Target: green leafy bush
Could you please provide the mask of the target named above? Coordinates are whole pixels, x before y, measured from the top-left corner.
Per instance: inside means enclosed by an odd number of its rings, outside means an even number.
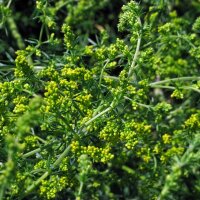
[[[83,0],[77,1],[65,0],[53,1],[47,0],[27,1],[22,7],[20,1],[0,1],[0,33],[2,37],[0,41],[0,71],[1,75],[0,92],[0,199],[125,199],[198,199],[200,195],[200,176],[199,172],[200,154],[200,47],[200,22],[199,18],[200,8],[198,0],[186,1],[134,1]]]

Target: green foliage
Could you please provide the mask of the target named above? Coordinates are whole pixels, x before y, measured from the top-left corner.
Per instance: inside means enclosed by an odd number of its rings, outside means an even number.
[[[27,1],[24,6],[19,7],[19,1],[5,0],[0,2],[0,34],[3,35],[0,44],[0,116],[0,199],[113,199],[198,199],[200,194],[199,154],[200,138],[200,78],[199,74],[200,52],[199,17],[200,7],[197,0],[192,1],[188,4],[184,1],[130,1],[84,0],[76,1],[66,0],[53,1],[47,0]]]

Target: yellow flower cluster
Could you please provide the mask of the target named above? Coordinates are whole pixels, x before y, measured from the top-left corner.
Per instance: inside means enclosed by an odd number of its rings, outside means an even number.
[[[108,121],[106,125],[100,132],[99,135],[99,137],[107,142],[114,142],[114,143],[118,141],[120,135],[119,133],[119,129],[118,125],[116,121]]]
[[[80,145],[78,141],[74,141],[71,143],[72,151],[72,152],[77,154],[78,155],[86,154],[94,160],[94,162],[100,162],[105,163],[113,159],[114,157],[114,156],[111,152],[110,154],[111,148],[109,146],[101,147],[96,147],[91,145],[85,146]]]
[[[43,180],[41,186],[40,184],[39,192],[40,190],[40,194],[43,198],[48,199],[55,199],[58,192],[62,191],[62,189],[67,188],[65,187],[69,184],[68,181],[67,177],[63,176],[59,177],[58,175],[52,175],[49,180]]]
[[[64,34],[64,43],[66,47],[66,48],[70,50],[71,49],[73,49],[74,35],[71,30],[71,27],[69,25],[65,24],[62,26],[62,31]]]
[[[127,149],[134,149],[134,148],[138,143],[139,142],[137,137],[137,133],[135,131],[131,130],[128,130],[124,131],[120,133],[120,137],[121,141],[125,141],[125,145]]]
[[[178,99],[183,99],[184,97],[184,96],[183,92],[177,89],[176,90],[175,89],[171,95],[171,97],[174,97]]]
[[[61,74],[63,78],[68,78],[68,79],[70,78],[72,80],[84,80],[86,81],[91,79],[92,77],[92,76],[91,72],[83,67],[76,67],[75,69],[71,68],[67,65],[61,70]]]
[[[190,118],[185,121],[185,127],[192,129],[199,129],[200,127],[200,116],[197,112],[197,114],[192,114]]]
[[[85,70],[83,69],[85,68],[77,68],[73,69],[71,68],[65,67],[61,70],[61,74],[63,77],[70,78],[74,78],[78,76],[83,74]]]
[[[164,134],[162,137],[163,143],[165,144],[169,144],[171,141],[171,136],[168,134]]]
[[[38,140],[36,136],[32,135],[27,135],[29,136],[26,136],[24,140],[25,140],[26,150],[33,149],[31,148],[36,148],[38,146],[37,143]]]
[[[35,54],[37,56],[41,56],[40,50],[34,47],[29,46],[24,50],[18,50],[16,53],[17,56],[15,60],[16,65],[15,72],[14,70],[15,77],[21,78],[26,77],[29,79],[33,78],[34,73],[33,69],[34,69],[32,65],[32,60],[31,55]]]
[[[75,96],[75,100],[78,102],[78,106],[79,105],[81,110],[86,111],[87,111],[87,107],[85,107],[91,103],[92,96],[87,90],[83,90],[83,92],[79,95],[76,97]]]
[[[171,148],[166,151],[166,152],[161,155],[160,159],[164,164],[166,162],[175,155],[182,155],[185,149],[182,147],[178,147],[172,146]]]
[[[42,78],[50,78],[52,80],[57,80],[59,75],[58,71],[56,70],[54,65],[52,63],[51,65],[46,68],[45,68],[38,72],[38,76]]]
[[[15,107],[13,111],[15,113],[22,113],[26,111],[28,107],[28,100],[26,96],[17,96],[17,97],[13,99],[13,103],[15,104]]]

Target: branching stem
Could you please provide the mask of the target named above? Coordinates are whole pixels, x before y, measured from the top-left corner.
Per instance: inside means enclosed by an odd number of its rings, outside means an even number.
[[[132,76],[136,61],[138,57],[140,49],[141,41],[142,37],[141,30],[138,34],[138,38],[136,47],[135,54],[134,54],[130,69],[129,68],[128,77],[130,78]],[[138,16],[138,21],[140,25],[141,29],[142,28],[142,24],[140,19]]]
[[[35,188],[45,179],[51,174],[52,170],[49,169],[49,171],[47,171],[38,179],[31,185],[29,186],[25,192],[25,195],[29,194],[34,188]],[[52,167],[52,169],[57,167],[62,161],[68,153],[70,150],[71,146],[69,145],[64,151],[53,164]]]
[[[171,82],[182,81],[187,81],[200,80],[200,77],[178,77],[180,78],[176,78],[168,79],[164,80],[151,83],[148,85],[151,87],[155,85],[159,85]]]

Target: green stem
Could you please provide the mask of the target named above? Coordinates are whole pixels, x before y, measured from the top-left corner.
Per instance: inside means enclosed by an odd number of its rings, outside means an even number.
[[[104,103],[105,102],[101,101],[100,105],[96,108],[94,113],[93,114],[93,118],[103,107]]]
[[[66,156],[70,150],[71,148],[70,144],[59,157],[53,164],[53,168],[57,167],[62,161]]]
[[[25,192],[25,197],[28,194],[35,188],[45,179],[51,174],[52,170],[48,170],[50,171],[45,172],[40,178],[36,180],[33,184],[29,186]],[[66,156],[70,150],[71,146],[69,145],[59,157],[53,164],[52,167],[52,169],[58,166]]]
[[[80,185],[78,195],[78,197],[80,197],[83,189],[84,184],[81,180]]]
[[[22,158],[26,158],[39,152],[43,149],[39,148],[38,148],[36,149],[31,151],[27,153],[22,155]]]
[[[37,182],[36,180],[31,186],[29,186],[25,192],[25,195],[29,193],[36,187],[46,178],[49,176],[50,172],[51,171],[49,171],[45,172],[38,180],[37,178]]]
[[[35,137],[40,141],[45,144],[47,144],[47,142],[45,140],[38,136]]]
[[[103,67],[101,71],[99,83],[99,89],[101,87],[102,77],[103,77],[103,73],[106,67],[109,62],[109,59],[108,59]]]
[[[133,101],[138,105],[149,109],[153,107],[152,106],[140,103],[136,102],[132,99],[126,96],[123,97],[128,100]]]
[[[141,42],[142,37],[141,39],[141,30],[139,34],[138,33],[138,37],[135,53],[131,64],[128,74],[129,79],[132,75],[135,65],[137,59],[139,54]],[[142,28],[142,24],[140,18],[138,18],[138,22],[139,22],[141,28]]]
[[[12,0],[8,0],[10,1],[8,2],[6,7],[9,8],[12,2]]]
[[[63,0],[60,1],[56,3],[56,7],[55,8],[56,12],[62,8],[64,6],[71,2],[73,2],[73,0],[71,1],[65,1],[63,4]]]
[[[39,148],[33,150],[29,152],[22,155],[22,158],[26,158],[40,152],[44,149],[49,146],[53,146],[52,145],[57,143],[57,141],[55,141],[48,144],[46,144],[45,145]],[[42,141],[45,142],[46,143],[46,141]]]
[[[35,97],[38,97],[38,95],[31,91],[24,89],[22,91],[27,93]]]
[[[17,45],[19,49],[24,49],[25,47],[24,41],[23,40],[20,34],[16,24],[12,16],[8,17],[7,20],[8,26],[14,39],[16,40]]]
[[[168,86],[158,85],[151,85],[153,86],[149,86],[153,88],[158,88],[169,89],[173,90],[176,89],[176,88],[172,86]]]
[[[186,89],[191,90],[193,90],[199,93],[200,93],[200,90],[196,88],[189,86],[184,86],[181,88],[188,90]]]
[[[180,81],[187,81],[200,80],[200,77],[178,77],[180,78],[175,78],[164,80],[151,83],[148,85],[151,87],[155,85],[165,84],[166,83]]]
[[[107,78],[108,78],[119,81],[119,78],[115,76],[106,75],[102,77]]]
[[[176,39],[181,39],[186,41],[191,47],[196,48],[197,48],[191,41],[190,43],[190,39],[189,41],[186,37],[183,36],[185,35],[171,35],[166,37],[168,37],[169,40],[169,38]],[[142,49],[143,47],[143,49],[151,45],[163,40],[163,37],[160,37],[158,38],[153,41],[146,43],[148,44],[143,45]]]
[[[173,90],[178,89],[176,87],[170,86],[157,85],[153,85],[150,87],[155,88],[160,88]],[[200,93],[200,90],[194,87],[188,86],[180,86],[182,87],[178,87],[179,89],[192,90],[196,92]]]
[[[44,24],[42,24],[42,25],[39,36],[39,45],[42,41],[42,37],[44,29]]]
[[[112,109],[112,106],[109,107],[103,111],[96,115],[88,121],[85,123],[85,126],[89,125],[89,124],[99,117],[106,113]]]

